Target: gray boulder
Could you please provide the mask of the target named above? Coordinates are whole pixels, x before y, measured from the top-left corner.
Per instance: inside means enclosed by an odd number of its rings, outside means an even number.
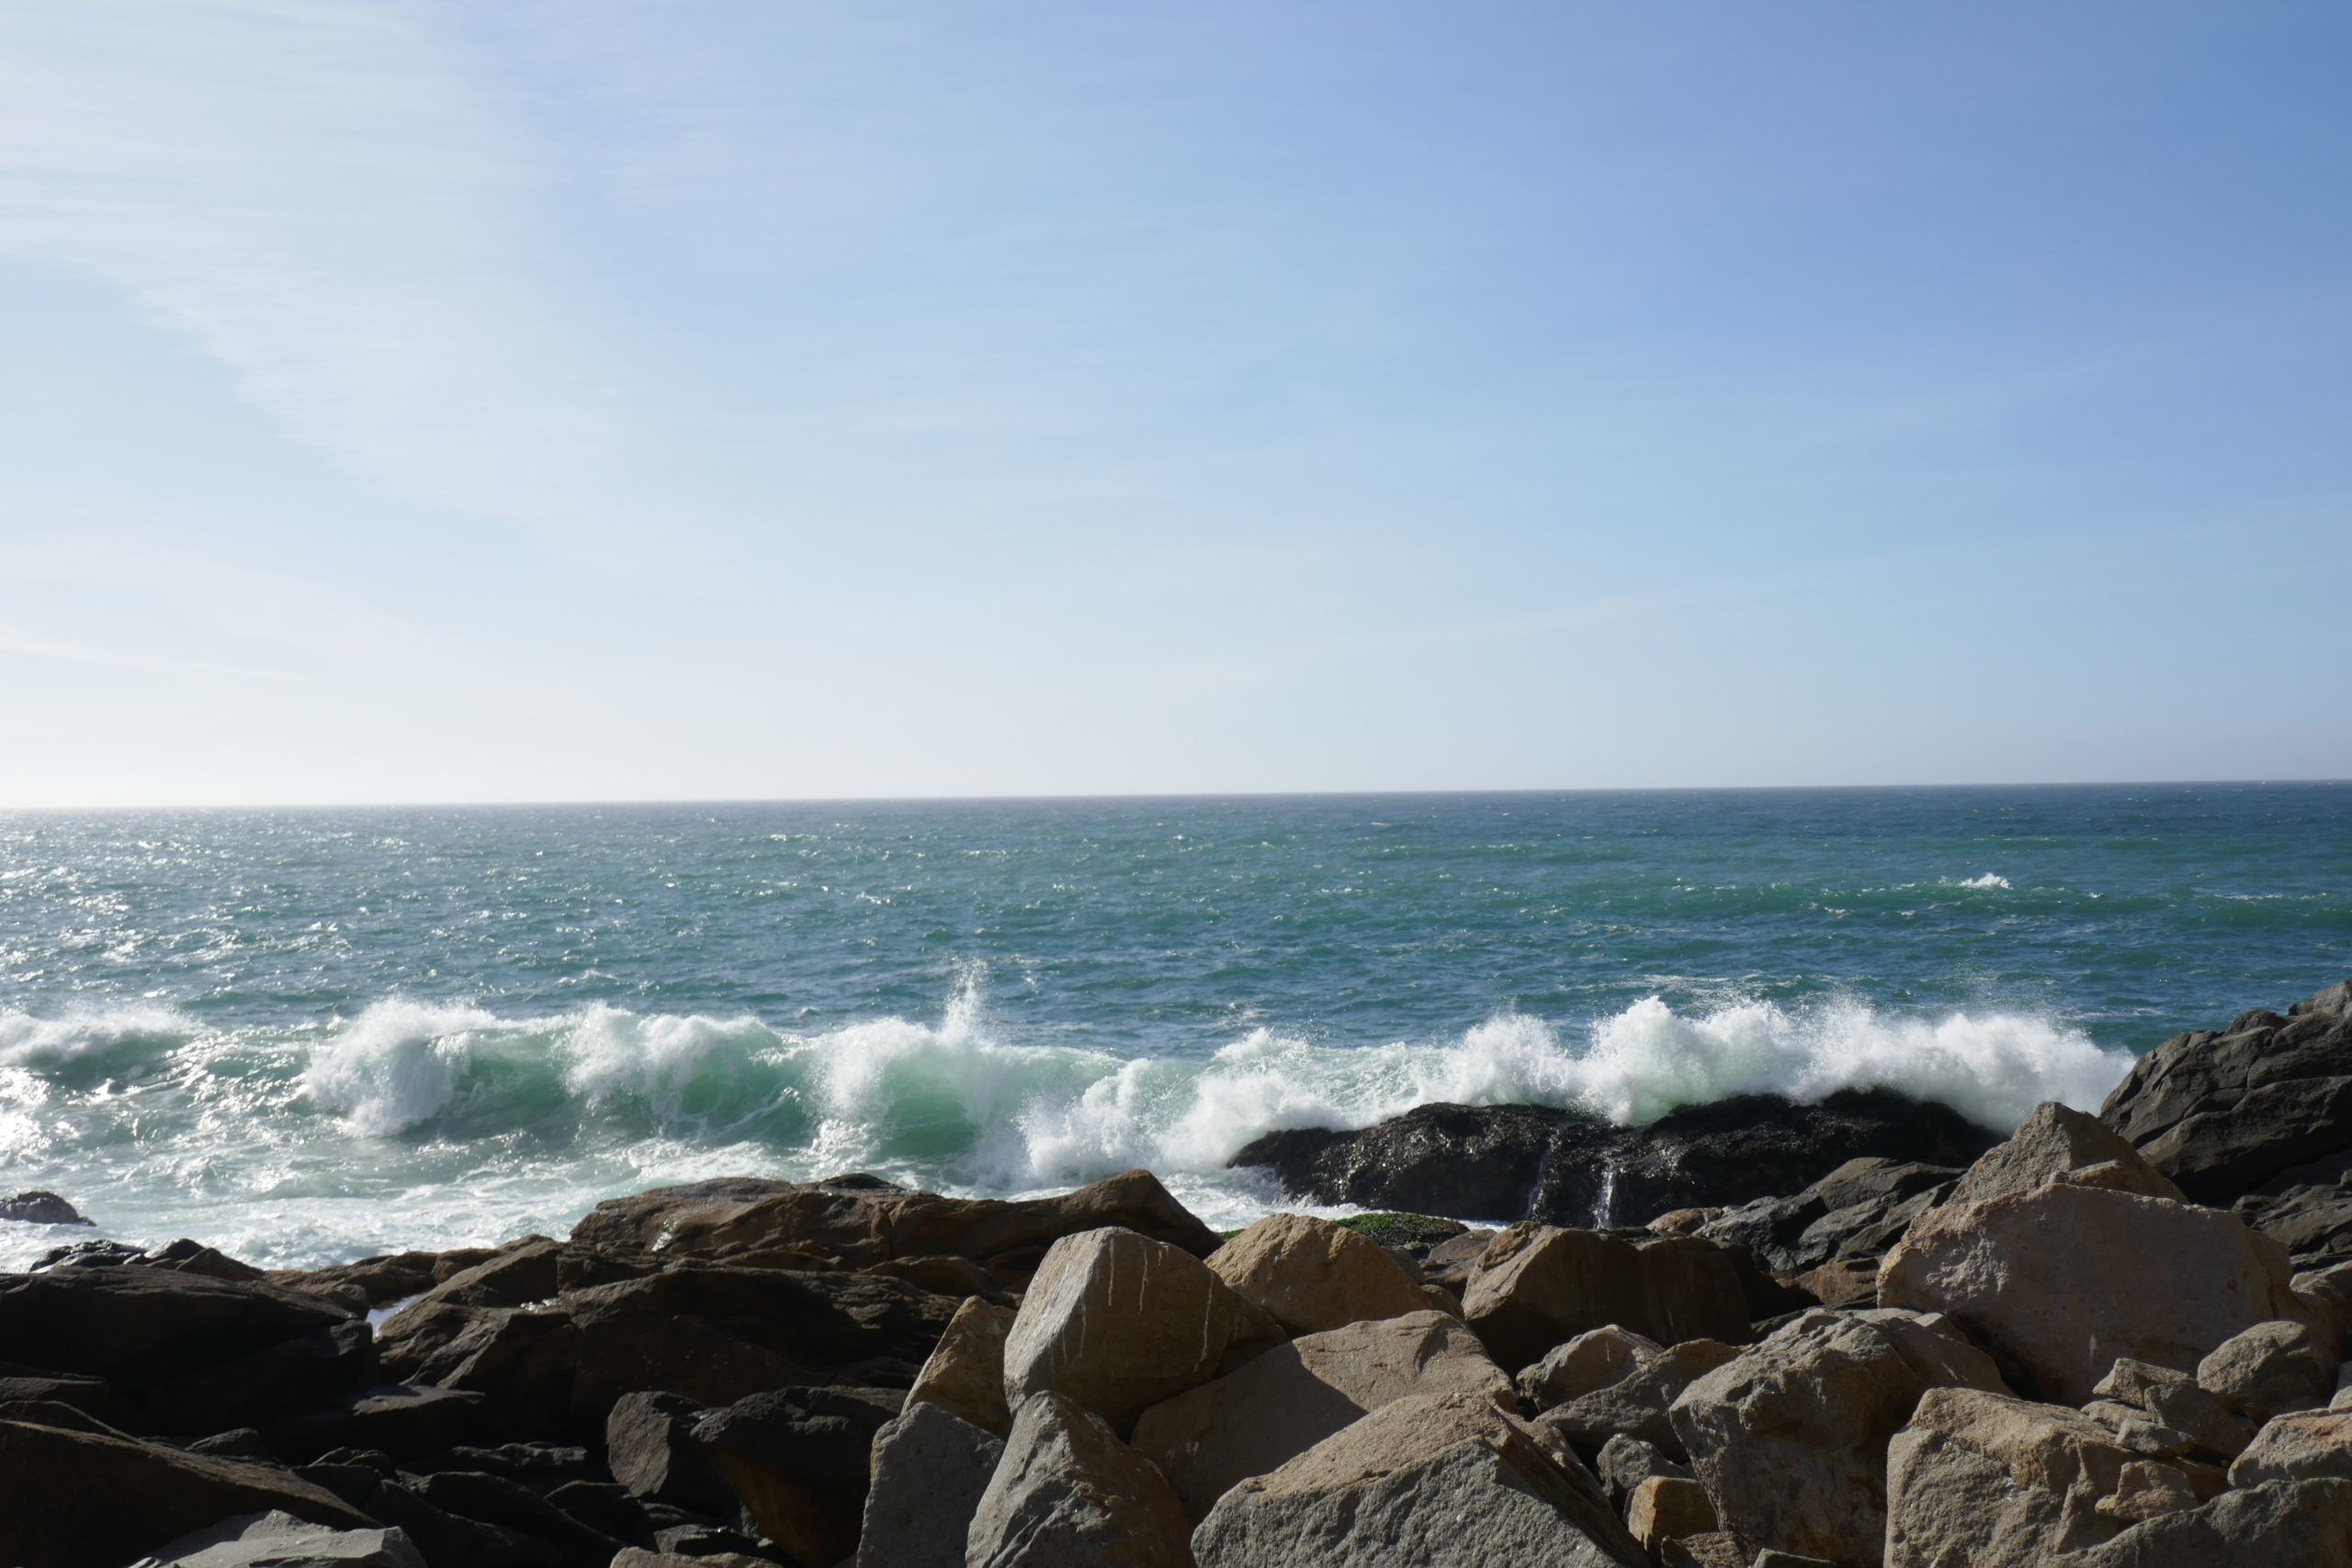
[[[2277,1320],[2254,1325],[2214,1348],[2197,1364],[2197,1385],[2216,1396],[2227,1408],[2256,1424],[2283,1412],[2311,1409],[2327,1404],[2335,1393],[2337,1367],[2333,1334],[2324,1336],[2304,1321]]]
[[[892,1391],[842,1387],[804,1387],[755,1394],[702,1418],[693,1436],[763,1530],[803,1563],[830,1565],[850,1556],[859,1539],[875,1436],[900,1410],[905,1394]]]
[[[2102,1167],[2095,1184],[2177,1201],[2184,1197],[2178,1187],[2150,1167],[2131,1143],[2093,1116],[2053,1101],[2036,1106],[2010,1138],[1980,1156],[1960,1179],[1946,1201],[1956,1203],[1973,1202],[2044,1185],[2070,1172]]]
[[[2231,1466],[2228,1478],[2234,1486],[2253,1486],[2270,1482],[2298,1481],[2330,1477],[2352,1481],[2352,1411],[2316,1409],[2284,1414],[2267,1422]]]
[[[1592,1329],[1614,1325],[1667,1346],[1697,1337],[1741,1343],[1750,1336],[1747,1306],[1739,1271],[1725,1248],[1693,1237],[1665,1237],[1636,1243],[1596,1231],[1524,1224],[1512,1226],[1488,1245],[1464,1296],[1464,1315],[1499,1365],[1513,1372],[1541,1359],[1552,1348]]]
[[[965,1561],[968,1568],[1096,1568],[1114,1562],[1124,1568],[1193,1568],[1190,1525],[1173,1491],[1152,1465],[1118,1439],[1107,1422],[1070,1396],[1049,1391],[1029,1396],[1017,1410],[1009,1439],[968,1526]]]
[[[2274,1483],[2230,1490],[2194,1508],[2174,1512],[2137,1524],[2109,1541],[2064,1560],[2063,1568],[2352,1568],[2352,1482],[2325,1479]]]
[[[340,1530],[320,1526],[279,1510],[232,1517],[159,1548],[131,1568],[426,1568],[425,1560],[399,1529]]]
[[[1511,1407],[1511,1385],[1465,1325],[1442,1313],[1426,1311],[1305,1336],[1266,1352],[1236,1371],[1149,1408],[1136,1424],[1133,1446],[1163,1472],[1195,1521],[1238,1482],[1272,1471],[1374,1410],[1408,1395],[1458,1393],[1480,1395],[1505,1411]]]
[[[1002,1438],[960,1417],[940,1402],[913,1402],[876,1435],[857,1560],[872,1568],[964,1568],[969,1528],[1005,1448]]]
[[[1547,1448],[1528,1427],[1477,1394],[1418,1395],[1392,1402],[1272,1472],[1243,1482],[1226,1494],[1193,1533],[1193,1549],[1202,1568],[1645,1568],[1645,1555],[1600,1498],[1589,1476],[1573,1481],[1561,1465],[1575,1461]]]
[[[1877,1565],[1885,1538],[1887,1449],[1930,1388],[1957,1387],[2007,1393],[1991,1360],[1943,1320],[1898,1311],[1877,1310],[1857,1313],[1809,1312],[1688,1387],[1670,1408],[1670,1420],[1723,1522],[1748,1554],[1769,1547],[1855,1565]]]
[[[1673,1404],[1693,1382],[1738,1358],[1741,1348],[1714,1340],[1700,1339],[1682,1342],[1644,1360],[1621,1378],[1558,1403],[1540,1415],[1540,1425],[1561,1435],[1581,1452],[1592,1453],[1618,1434],[1637,1438],[1678,1459],[1688,1457],[1668,1414]]]
[[[1745,1246],[1760,1264],[1780,1277],[1797,1275],[1839,1258],[1879,1257],[1898,1239],[1910,1220],[1943,1199],[1962,1172],[1954,1168],[1873,1156],[1850,1160],[1796,1194],[1754,1200],[1702,1224],[1694,1233],[1703,1238]]]

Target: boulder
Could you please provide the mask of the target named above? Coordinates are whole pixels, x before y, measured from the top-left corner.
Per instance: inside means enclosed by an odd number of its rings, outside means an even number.
[[[1760,1264],[1781,1276],[1796,1275],[1843,1257],[1878,1257],[1892,1246],[1913,1217],[1944,1199],[1962,1172],[1952,1167],[1877,1156],[1851,1159],[1792,1196],[1758,1198],[1738,1207],[1714,1212],[1682,1233],[1746,1247]]]
[[[1001,1437],[1010,1432],[1012,1415],[1005,1401],[1003,1371],[1004,1343],[1016,1315],[1013,1310],[973,1297],[963,1302],[920,1371],[908,1396],[910,1403],[936,1403],[977,1427]]]
[[[2119,1356],[2187,1370],[2225,1339],[2259,1321],[2308,1314],[2291,1293],[2284,1250],[2229,1213],[2124,1191],[2057,1182],[1978,1202],[1948,1204],[1919,1217],[1881,1266],[1879,1300],[1886,1305],[1948,1314],[2011,1369],[2036,1396],[2078,1407]]]
[[[170,1379],[352,1321],[354,1314],[315,1297],[257,1282],[238,1282],[137,1266],[99,1266],[56,1269],[0,1279],[0,1343],[10,1356],[52,1371],[102,1375],[120,1389],[141,1392]]]
[[[808,1568],[828,1568],[848,1557],[857,1547],[876,1435],[902,1408],[904,1394],[889,1391],[836,1387],[805,1387],[755,1394],[705,1417],[693,1431],[697,1442],[764,1532]]]
[[[1548,1349],[1590,1329],[1614,1325],[1662,1344],[1703,1337],[1739,1343],[1749,1337],[1747,1307],[1736,1266],[1719,1247],[1691,1237],[1664,1237],[1635,1243],[1600,1233],[1528,1224],[1510,1227],[1488,1246],[1464,1297],[1464,1316],[1500,1364],[1513,1372],[1539,1359]]]
[[[1644,1481],[1655,1476],[1696,1480],[1688,1467],[1671,1459],[1657,1445],[1623,1434],[1611,1437],[1600,1447],[1592,1467],[1611,1506],[1623,1512],[1630,1495]]]
[[[428,1504],[452,1517],[503,1529],[545,1544],[574,1561],[607,1561],[622,1543],[570,1516],[534,1490],[511,1477],[474,1470],[440,1470],[408,1482]],[[437,1561],[438,1554],[428,1551],[428,1556]]]
[[[2325,1406],[2335,1391],[2337,1366],[2334,1335],[2317,1333],[2308,1322],[2276,1320],[2254,1325],[2216,1347],[2199,1362],[2196,1374],[2197,1386],[2214,1395],[2233,1413],[2256,1425],[2277,1414]]]
[[[1282,1338],[1280,1329],[1261,1311],[1237,1295],[1198,1258],[1179,1247],[1117,1227],[1102,1227],[1066,1236],[1048,1251],[1007,1335],[1003,1349],[1005,1400],[1014,1410],[1034,1394],[1049,1392],[1069,1395],[1125,1432],[1144,1408],[1233,1369]]]
[[[2303,1269],[2312,1269],[2352,1260],[2352,1147],[2346,1147],[2281,1170],[2234,1198],[2230,1206],[2250,1224],[2278,1240]]]
[[[1390,1403],[1269,1473],[1244,1481],[1224,1495],[1193,1535],[1193,1551],[1202,1567],[1358,1568],[1385,1562],[1427,1568],[1483,1568],[1504,1562],[1518,1568],[1645,1568],[1645,1555],[1603,1503],[1590,1476],[1572,1480],[1557,1456],[1529,1428],[1478,1394],[1415,1395]]]
[[[155,1384],[146,1392],[147,1407],[166,1431],[193,1434],[209,1433],[243,1426],[256,1426],[373,1384],[376,1368],[372,1334],[366,1321],[355,1318],[181,1373]]]
[[[2000,1140],[1943,1106],[1882,1090],[1847,1089],[1805,1105],[1773,1095],[1746,1095],[1672,1111],[1644,1128],[1616,1127],[1587,1112],[1532,1106],[1427,1105],[1359,1132],[1294,1129],[1265,1134],[1238,1151],[1231,1165],[1271,1168],[1289,1192],[1312,1201],[1488,1221],[1521,1216],[1564,1226],[1640,1224],[1672,1210],[1744,1202],[1765,1194],[1796,1192],[1853,1157],[1874,1156],[1960,1166]]]
[[[2084,1410],[2116,1429],[2123,1445],[2143,1453],[2195,1455],[2204,1460],[2225,1461],[2245,1448],[2253,1428],[2185,1372],[2129,1359],[2119,1359],[2093,1390],[2096,1398]]]
[[[1220,1245],[1216,1235],[1182,1207],[1148,1171],[1132,1170],[1058,1197],[1022,1201],[964,1200],[902,1190],[869,1176],[804,1184],[730,1178],[665,1189],[602,1202],[572,1230],[572,1241],[605,1250],[726,1258],[795,1252],[858,1269],[891,1259],[947,1256],[970,1259],[1010,1284],[1025,1280],[1047,1248],[1061,1237],[1104,1226],[1120,1226],[1204,1258]]]
[[[1886,1449],[1930,1388],[1960,1387],[2006,1393],[1992,1361],[1943,1320],[1895,1311],[1809,1312],[1686,1388],[1670,1409],[1671,1423],[1724,1525],[1747,1552],[1771,1549],[1823,1557],[1842,1564],[1876,1564],[1886,1535]]]
[[[903,1412],[878,1430],[873,1445],[871,1483],[865,1497],[858,1561],[874,1568],[964,1568],[969,1526],[1004,1450],[1003,1438],[966,1420],[940,1403],[910,1401]]]
[[[2298,1481],[2331,1477],[2352,1481],[2352,1411],[2306,1409],[2278,1416],[2267,1422],[2229,1468],[2229,1480],[2232,1486],[2253,1486],[2270,1482]]]
[[[1521,1371],[1514,1382],[1520,1398],[1540,1414],[1579,1395],[1619,1382],[1662,1353],[1665,1348],[1646,1337],[1611,1324],[1584,1332],[1547,1351],[1540,1360]]]
[[[72,1203],[56,1193],[44,1190],[29,1190],[6,1197],[0,1197],[0,1221],[45,1225],[92,1225],[93,1222],[81,1215]]]
[[[1124,1568],[1193,1568],[1188,1522],[1173,1492],[1156,1469],[1125,1444],[1100,1416],[1063,1393],[1045,1390],[1023,1400],[999,1462],[975,1509],[967,1532],[965,1562],[971,1568],[1095,1568],[1113,1562]]]
[[[1741,1348],[1713,1340],[1688,1340],[1661,1351],[1608,1383],[1584,1391],[1544,1410],[1538,1419],[1543,1428],[1558,1434],[1580,1453],[1593,1453],[1619,1435],[1640,1438],[1679,1460],[1688,1457],[1669,1416],[1672,1405],[1691,1382],[1736,1359]]]
[[[1311,1334],[1363,1321],[1395,1317],[1425,1310],[1428,1304],[1411,1273],[1382,1246],[1332,1221],[1297,1213],[1273,1213],[1227,1241],[1207,1258],[1209,1268],[1238,1295],[1261,1308],[1291,1334]]]
[[[237,1516],[160,1547],[131,1568],[427,1568],[424,1558],[400,1529],[335,1530],[274,1509],[264,1513]]]
[[[440,1452],[481,1436],[488,1421],[488,1398],[471,1391],[393,1384],[374,1386],[330,1400],[323,1404],[269,1424],[263,1435],[273,1451],[292,1462],[306,1462],[336,1448],[379,1450],[399,1461]]]
[[[1132,1445],[1166,1476],[1192,1519],[1198,1520],[1231,1486],[1250,1476],[1267,1473],[1374,1410],[1408,1395],[1462,1393],[1485,1397],[1500,1410],[1511,1408],[1511,1386],[1475,1337],[1456,1320],[1434,1312],[1421,1312],[1301,1337],[1255,1358],[1238,1371],[1149,1407],[1136,1422]]]
[[[233,1280],[266,1280],[266,1271],[230,1257],[207,1245],[184,1237],[148,1252],[141,1261],[147,1266]]]
[[[1717,1519],[1703,1487],[1695,1480],[1659,1475],[1645,1479],[1631,1492],[1624,1510],[1628,1530],[1645,1550],[1656,1555],[1668,1541],[1716,1532]]]
[[[733,1514],[737,1496],[694,1436],[694,1430],[710,1412],[708,1408],[678,1395],[653,1391],[641,1391],[623,1395],[608,1413],[605,1428],[609,1473],[633,1496],[719,1516]]]
[[[1976,1389],[1938,1388],[1924,1393],[1908,1425],[1890,1442],[1887,1462],[1886,1568],[2034,1568],[2111,1539],[2140,1516],[2193,1506],[2201,1500],[2191,1474],[2121,1448],[2106,1426],[2074,1411]]]
[[[2171,1038],[2140,1059],[2103,1105],[2099,1117],[2197,1202],[2225,1203],[2282,1173],[2352,1147],[2352,1010],[2339,983],[2290,1009],[2287,1016],[2263,1011],[2245,1014],[2221,1032],[2194,1032]]]
[[[1656,1558],[1660,1568],[1747,1568],[1747,1560],[1735,1537],[1728,1532],[1713,1531],[1676,1539],[1671,1538],[1660,1540]]]
[[[2010,1138],[1980,1156],[1959,1179],[1947,1200],[1955,1203],[1972,1202],[2041,1187],[2071,1171],[2109,1164],[2118,1168],[2095,1184],[2177,1201],[2184,1197],[2178,1187],[2149,1167],[2131,1143],[2093,1116],[2052,1100],[2036,1106]]]
[[[17,1568],[117,1568],[193,1532],[234,1516],[282,1511],[310,1523],[342,1529],[368,1529],[379,1524],[329,1492],[281,1470],[187,1452],[120,1437],[0,1419],[0,1561]]]
[[[2143,1522],[2067,1561],[2063,1568],[2352,1568],[2352,1482],[2326,1479],[2274,1483],[2227,1491],[2195,1508],[2172,1512]]]

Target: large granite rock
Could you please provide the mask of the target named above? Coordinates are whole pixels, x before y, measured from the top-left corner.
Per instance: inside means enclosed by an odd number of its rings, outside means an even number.
[[[910,1401],[901,1414],[880,1429],[873,1441],[872,1473],[865,1505],[858,1562],[872,1568],[964,1568],[969,1527],[1003,1453],[1004,1438],[959,1417],[942,1403]]]
[[[1198,1520],[1234,1483],[1269,1472],[1375,1409],[1415,1394],[1464,1393],[1485,1396],[1500,1410],[1511,1407],[1511,1385],[1468,1328],[1444,1314],[1420,1312],[1304,1336],[1271,1349],[1233,1372],[1145,1410],[1136,1426],[1132,1445],[1165,1474],[1192,1518]]]
[[[2329,1477],[2352,1481],[2352,1410],[2306,1409],[2281,1415],[2267,1422],[2229,1468],[2230,1483],[2241,1487],[2279,1481],[2295,1481]]]
[[[1004,1395],[1004,1345],[1015,1317],[1015,1311],[974,1297],[962,1303],[922,1367],[908,1394],[910,1403],[937,1403],[966,1421],[1001,1438],[1010,1432],[1012,1415]]]
[[[1644,1128],[1615,1127],[1586,1112],[1530,1106],[1428,1105],[1359,1132],[1295,1128],[1265,1134],[1238,1152],[1232,1165],[1271,1168],[1290,1192],[1301,1198],[1486,1221],[1533,1220],[1575,1226],[1637,1225],[1675,1209],[1744,1203],[1760,1196],[1798,1191],[1850,1159],[1870,1156],[1958,1167],[2000,1140],[1944,1106],[1883,1090],[1839,1090],[1814,1105],[1769,1095],[1747,1095],[1676,1110]]]
[[[1049,1246],[1065,1235],[1115,1225],[1204,1257],[1219,1246],[1217,1235],[1182,1208],[1149,1172],[1136,1169],[1057,1197],[1021,1201],[966,1200],[903,1190],[872,1177],[853,1177],[807,1184],[731,1178],[661,1190],[601,1203],[573,1229],[572,1240],[608,1251],[650,1253],[808,1268],[815,1259],[854,1269],[920,1258],[958,1258],[978,1263],[994,1277],[1016,1285],[1029,1278]]]
[[[1886,1305],[1950,1314],[2041,1397],[2079,1407],[2119,1357],[2187,1370],[2229,1337],[2260,1321],[2312,1314],[2292,1294],[2285,1250],[2227,1213],[2125,1191],[2063,1181],[1973,1203],[1950,1203],[1917,1219],[1881,1268],[1880,1301]]]
[[[2094,1184],[2179,1201],[2184,1195],[2174,1183],[2152,1168],[2132,1145],[2096,1118],[2052,1100],[2037,1105],[2012,1136],[1980,1156],[1961,1178],[1946,1200],[1953,1203],[1974,1202],[2045,1185],[2068,1173],[2104,1167]]]
[[[2199,1387],[2217,1397],[2232,1413],[2257,1425],[2280,1413],[2324,1407],[2335,1391],[2338,1363],[2334,1330],[2318,1330],[2306,1321],[2276,1320],[2256,1324],[2228,1339],[2200,1359],[2195,1372]]]
[[[1428,1306],[1418,1283],[1400,1262],[1379,1244],[1331,1221],[1297,1213],[1272,1213],[1226,1242],[1207,1259],[1208,1267],[1238,1294],[1267,1313],[1289,1334],[1310,1334],[1355,1323],[1420,1312]]]
[[[2321,1479],[2274,1483],[2229,1490],[2195,1508],[2168,1513],[2138,1524],[2109,1541],[2065,1560],[2062,1568],[2352,1568],[2352,1481]]]
[[[2199,1202],[2225,1203],[2290,1170],[2352,1148],[2352,980],[2330,987],[2279,1014],[2260,1010],[2242,1015],[2221,1032],[2192,1032],[2168,1040],[2140,1059],[2105,1102],[2100,1119],[2135,1145],[2152,1165]]]
[[[2117,1443],[2113,1431],[2078,1412],[1976,1389],[1931,1389],[1923,1395],[1907,1427],[1890,1442],[1884,1568],[2037,1568],[2111,1539],[2141,1518],[2195,1506],[2219,1489],[2190,1470],[2141,1456]]]
[[[1153,1465],[1125,1445],[1100,1416],[1066,1395],[1046,1391],[1026,1398],[1017,1411],[1011,1435],[967,1529],[965,1562],[971,1568],[1193,1568],[1189,1523],[1176,1496]]]
[[[1575,1461],[1548,1449],[1536,1434],[1480,1394],[1415,1395],[1390,1403],[1273,1471],[1228,1490],[1193,1534],[1193,1550],[1202,1568],[1645,1568],[1645,1556],[1607,1506],[1589,1474],[1571,1475]]]
[[[1875,1568],[1886,1533],[1886,1449],[1930,1388],[1961,1387],[2006,1393],[1993,1362],[1943,1321],[1895,1311],[1809,1312],[1685,1389],[1669,1412],[1672,1423],[1722,1521],[1747,1555],[1768,1548],[1824,1558],[1850,1568]]]
[[[1237,1294],[1203,1262],[1182,1248],[1117,1227],[1102,1227],[1063,1237],[1047,1252],[1002,1347],[1006,1401],[1016,1411],[1030,1396],[1049,1392],[1063,1394],[1108,1419],[1118,1432],[1129,1431],[1141,1410],[1235,1368],[1283,1337],[1271,1318]]]
[[[1548,1404],[1538,1418],[1542,1427],[1561,1436],[1581,1453],[1594,1453],[1621,1436],[1640,1439],[1679,1461],[1688,1458],[1669,1416],[1673,1404],[1691,1383],[1741,1355],[1741,1348],[1711,1339],[1692,1339],[1657,1351],[1620,1375]]]
[[[337,1530],[273,1510],[258,1514],[237,1516],[160,1547],[132,1568],[428,1568],[425,1560],[400,1529]]]
[[[1665,1345],[1700,1337],[1740,1343],[1749,1337],[1748,1308],[1736,1268],[1723,1247],[1691,1237],[1658,1237],[1636,1243],[1599,1232],[1528,1224],[1511,1227],[1488,1245],[1464,1296],[1464,1316],[1499,1364],[1515,1373],[1557,1346],[1592,1328],[1616,1325]]]
[[[194,1454],[112,1434],[0,1419],[0,1561],[17,1568],[117,1568],[224,1517],[278,1510],[312,1524],[340,1529],[368,1529],[379,1524],[329,1492],[279,1469]]]

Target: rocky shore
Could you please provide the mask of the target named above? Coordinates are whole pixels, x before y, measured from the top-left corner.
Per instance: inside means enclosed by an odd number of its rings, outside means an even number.
[[[1139,1170],[1047,1201],[956,1201],[854,1175],[809,1185],[738,1178],[605,1202],[564,1237],[269,1274],[189,1240],[148,1252],[87,1241],[0,1281],[0,1562],[28,1568],[330,1562],[359,1568],[1041,1568],[1349,1564],[1970,1568],[2352,1565],[2352,1388],[2338,1388],[2352,1335],[2352,981],[2290,1008],[2175,1038],[2144,1057],[2096,1116],[2045,1104],[2007,1140],[1942,1107],[1860,1093],[1806,1106],[1747,1096],[1625,1130],[1546,1108],[1430,1106],[1366,1131],[1277,1133],[1241,1152],[1305,1200],[1411,1210],[1339,1224],[1285,1213],[1220,1238]],[[0,1199],[0,1217],[70,1223],[64,1198]]]

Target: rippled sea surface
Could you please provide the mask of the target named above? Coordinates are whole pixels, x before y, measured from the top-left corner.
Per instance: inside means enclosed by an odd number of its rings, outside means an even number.
[[[1944,1099],[1996,1125],[2047,1097],[2094,1106],[2137,1050],[2255,1006],[2279,1006],[2352,973],[2352,786],[2216,785],[0,815],[0,1191],[49,1187],[132,1241],[191,1235],[261,1262],[309,1262],[564,1228],[597,1199],[695,1175],[870,1169],[951,1191],[1031,1192],[1146,1164],[1213,1220],[1244,1219],[1272,1196],[1223,1161],[1269,1126],[1362,1123],[1428,1099],[1587,1104],[1625,1121],[1747,1088],[1813,1096],[1847,1084],[1886,1084]],[[65,1235],[0,1223],[0,1267]]]

